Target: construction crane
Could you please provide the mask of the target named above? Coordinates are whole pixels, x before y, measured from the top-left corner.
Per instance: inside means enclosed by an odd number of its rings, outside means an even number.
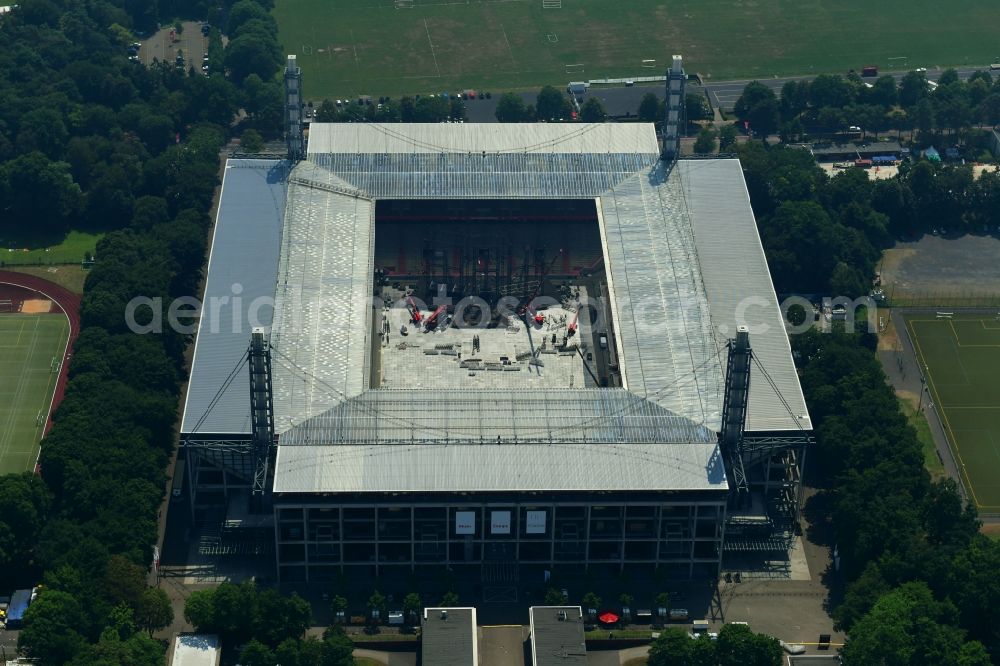
[[[412,296],[407,296],[407,303],[410,311],[411,319],[412,323],[418,325],[422,322],[423,317],[419,309],[412,298]]]
[[[578,321],[580,306],[579,302],[577,305],[577,309],[567,327],[567,337],[571,337],[575,335],[578,325]]]
[[[541,325],[544,321],[544,315],[535,311],[531,304],[540,291],[545,279],[553,267],[555,263],[562,255],[562,249],[560,249],[553,258],[551,262],[547,265],[539,278],[538,282],[532,292],[525,300],[523,305],[518,314],[523,317],[530,316],[536,324]]]
[[[441,305],[430,315],[427,318],[425,322],[425,327],[429,330],[433,328],[437,325],[437,319],[446,309],[446,305]]]

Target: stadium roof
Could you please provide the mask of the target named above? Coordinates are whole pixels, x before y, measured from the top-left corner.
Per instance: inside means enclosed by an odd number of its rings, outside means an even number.
[[[751,375],[748,431],[789,431],[811,428],[738,160],[681,161],[670,171],[660,162],[653,124],[629,124],[359,124],[312,124],[308,160],[297,165],[283,183],[245,193],[244,203],[256,201],[254,212],[243,212],[228,193],[248,186],[239,160],[230,160],[217,226],[217,246],[231,227],[272,252],[251,264],[241,250],[214,250],[208,279],[211,294],[248,275],[270,277],[276,305],[272,331],[275,423],[280,439],[274,490],[298,492],[385,486],[423,488],[436,478],[431,460],[462,466],[462,446],[424,447],[419,460],[406,457],[423,443],[489,442],[497,463],[527,443],[638,446],[658,464],[689,459],[702,467],[689,478],[668,477],[681,487],[711,486],[706,470],[721,417],[726,342],[744,318],[751,327],[751,343],[760,362]],[[624,389],[503,391],[369,390],[375,199],[587,198],[596,201]],[[212,361],[204,362],[200,338],[184,424],[186,431],[207,406],[247,344],[248,330],[215,347]],[[234,381],[206,420],[216,432],[248,432],[246,380]],[[288,193],[280,253],[273,253],[273,236],[245,235],[247,220],[263,214],[281,227],[275,207],[285,187]],[[435,489],[464,486],[485,488],[497,482],[492,473],[464,478],[454,473]],[[615,468],[632,484],[662,487],[662,479],[645,478],[646,471]],[[580,470],[581,477],[560,482],[567,487],[607,483],[605,475]],[[399,454],[390,471],[362,461]],[[515,484],[527,487],[538,483],[527,468]],[[374,444],[405,444],[366,454]],[[304,472],[309,454],[318,469]],[[555,469],[566,463],[552,455]]]
[[[289,162],[274,160],[228,160],[211,249],[203,302],[204,306],[199,324],[181,431],[205,435],[249,433],[249,390],[245,367],[230,389],[219,393],[227,378],[245,356],[249,342],[249,314],[255,313],[260,326],[270,326],[284,213]],[[232,300],[237,296],[242,300],[237,307]],[[251,310],[255,302],[263,306]]]

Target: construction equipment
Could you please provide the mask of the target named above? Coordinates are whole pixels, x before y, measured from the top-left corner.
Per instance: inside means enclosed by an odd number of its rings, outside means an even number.
[[[430,315],[427,318],[425,322],[425,327],[429,330],[436,327],[438,318],[446,309],[446,305],[441,305]]]
[[[577,309],[572,319],[567,327],[567,337],[573,337],[577,331],[579,312],[580,307],[578,303]]]
[[[551,261],[545,268],[539,278],[538,282],[531,294],[527,297],[518,313],[520,317],[530,316],[536,324],[541,325],[544,321],[544,315],[535,311],[531,304],[540,291],[545,279],[555,264],[558,259],[562,256],[563,250],[560,248]]]
[[[412,324],[418,325],[422,322],[423,317],[413,299],[412,296],[407,296],[407,304],[410,311],[411,318]]]

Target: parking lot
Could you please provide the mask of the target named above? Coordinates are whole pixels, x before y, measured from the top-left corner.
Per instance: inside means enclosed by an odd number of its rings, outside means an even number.
[[[138,54],[142,63],[148,66],[156,61],[174,63],[179,52],[183,54],[185,61],[185,69],[192,66],[200,70],[203,55],[207,53],[208,45],[208,37],[202,34],[200,22],[182,22],[182,31],[171,38],[171,33],[174,29],[173,25],[164,26],[152,36],[144,40],[140,40],[141,46]]]

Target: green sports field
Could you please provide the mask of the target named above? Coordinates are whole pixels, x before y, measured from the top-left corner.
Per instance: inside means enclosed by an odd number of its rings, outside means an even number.
[[[14,314],[0,314],[0,474],[32,470],[37,457],[38,449],[58,375],[57,369],[65,349],[69,328],[66,317],[61,314]]]
[[[279,24],[279,37],[287,53],[298,54],[307,99],[454,91],[468,88],[497,91],[600,78],[618,78],[662,74],[672,53],[683,54],[687,70],[717,80],[845,71],[868,64],[897,69],[1000,62],[1000,16],[995,3],[977,0],[885,0],[875,3],[864,0],[277,0],[274,14]]]
[[[993,512],[1000,511],[1000,383],[996,380],[1000,372],[1000,322],[995,315],[956,315],[953,319],[938,318],[932,313],[907,317],[907,327],[917,349],[918,359],[925,368],[932,399],[948,434],[965,482],[980,509]]]

